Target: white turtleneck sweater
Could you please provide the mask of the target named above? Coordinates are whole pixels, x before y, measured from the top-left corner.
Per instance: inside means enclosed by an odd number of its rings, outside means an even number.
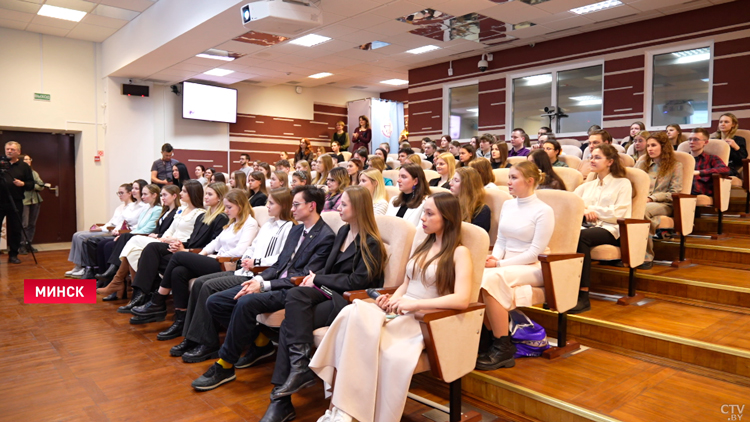
[[[553,233],[555,224],[554,213],[551,207],[542,201],[535,194],[525,198],[517,198],[504,202],[501,212],[497,239],[493,249],[492,255],[498,259],[498,267],[514,265],[526,265],[536,263],[538,259],[538,255],[544,253],[547,248]]]

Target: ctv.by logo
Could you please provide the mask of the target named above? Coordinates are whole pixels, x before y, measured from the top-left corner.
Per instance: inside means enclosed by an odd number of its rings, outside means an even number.
[[[745,405],[739,406],[741,405],[733,405],[725,404],[721,406],[721,412],[726,415],[729,415],[727,419],[729,421],[741,421],[742,419],[744,409]]]

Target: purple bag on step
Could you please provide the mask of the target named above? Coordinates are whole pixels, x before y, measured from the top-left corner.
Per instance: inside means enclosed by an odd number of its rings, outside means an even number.
[[[547,338],[545,329],[526,316],[522,311],[516,309],[509,312],[510,322],[509,330],[512,343],[518,348],[513,358],[528,357],[536,357],[541,356],[542,352],[550,348]]]

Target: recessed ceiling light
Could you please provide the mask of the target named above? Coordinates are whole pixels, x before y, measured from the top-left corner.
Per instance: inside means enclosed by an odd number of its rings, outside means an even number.
[[[575,97],[568,97],[572,100],[577,101],[579,102],[575,105],[582,106],[597,105],[601,105],[602,103],[602,99],[598,97],[594,96],[577,96]]]
[[[204,72],[204,74],[212,76],[219,76],[219,77],[228,75],[232,73],[234,73],[234,71],[226,69],[216,68],[215,68],[208,71]]]
[[[478,113],[479,109],[477,108],[467,108],[466,110],[467,112]]]
[[[433,45],[428,45],[426,46],[425,46],[405,51],[407,52],[405,53],[416,54],[414,55],[420,54],[439,49],[440,47]]]
[[[381,81],[380,83],[384,84],[397,86],[398,85],[404,85],[409,83],[409,81],[408,80],[398,79],[391,79],[389,80]]]
[[[541,85],[549,83],[552,81],[552,76],[549,74],[544,74],[540,75],[535,75],[522,78],[526,81],[526,85],[529,86]]]
[[[196,57],[211,59],[225,61],[232,61],[236,59],[234,57],[226,56],[222,56],[203,53],[199,54],[197,54]]]
[[[48,5],[47,3],[41,7],[37,13],[39,15],[54,18],[76,22],[79,22],[86,14],[86,12],[76,10],[72,9]]]
[[[309,34],[302,37],[291,41],[288,43],[292,44],[308,47],[314,46],[330,40],[331,38],[314,34]]]
[[[334,75],[333,74],[328,72],[322,72],[312,75],[310,75],[309,78],[319,79],[324,78],[330,76]]]
[[[619,6],[623,4],[620,0],[606,0],[600,2],[576,8],[570,10],[570,12],[580,15],[591,13],[614,7]]]
[[[704,82],[709,82],[709,78],[702,78],[701,81]]]
[[[688,50],[672,53],[677,58],[676,63],[680,64],[691,63],[701,61],[705,61],[710,59],[710,50],[707,48]]]

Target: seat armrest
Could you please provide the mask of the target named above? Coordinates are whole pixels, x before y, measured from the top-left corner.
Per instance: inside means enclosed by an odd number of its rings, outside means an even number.
[[[712,174],[713,190],[713,208],[719,211],[725,211],[728,209],[729,199],[729,193],[731,189],[731,177],[727,174]]]
[[[241,257],[216,257],[216,260],[220,263],[227,263],[236,262],[241,259],[239,258]]]
[[[620,239],[621,257],[623,264],[627,267],[634,268],[644,263],[651,221],[646,219],[631,219],[619,219],[617,220],[620,231]]]
[[[269,266],[256,266],[252,269],[254,273],[255,274],[257,275],[269,268],[271,267]]]
[[[577,254],[545,254],[537,256],[541,266],[543,279],[545,290],[545,301],[551,310],[562,313],[576,306],[580,285],[584,254]]]
[[[743,175],[742,173],[742,188],[746,191],[750,191],[750,158],[746,158],[742,160]]]
[[[197,254],[201,252],[202,250],[202,248],[191,248],[187,250],[191,253],[195,253]]]
[[[119,234],[124,234],[129,233],[132,231],[129,229],[124,229],[122,230],[118,230]]]
[[[472,303],[466,308],[461,310],[453,309],[440,309],[416,312],[414,318],[419,321],[430,366],[431,373],[437,378],[448,383],[452,382],[471,372],[475,367],[480,335],[485,313],[485,305],[481,303]]]
[[[673,213],[674,226],[675,232],[679,233],[683,236],[686,236],[692,233],[694,225],[695,214],[695,210],[697,206],[697,195],[693,195],[678,193],[674,193],[670,196],[672,197]]]
[[[369,298],[365,290],[358,290],[354,291],[348,291],[344,293],[344,297],[350,304],[356,299],[364,300]],[[393,294],[398,289],[395,287],[393,288],[383,288],[375,289],[381,294]]]
[[[304,279],[304,277],[302,276],[298,276],[296,277],[292,277],[290,280],[294,285],[299,286],[302,282]]]

